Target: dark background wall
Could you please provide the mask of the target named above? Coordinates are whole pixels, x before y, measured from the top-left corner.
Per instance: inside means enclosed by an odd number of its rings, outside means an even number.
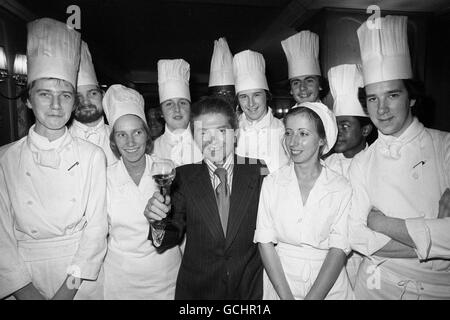
[[[2,8],[0,8],[0,46],[3,46],[7,58],[9,71],[12,72],[14,59],[16,53],[26,54],[26,29],[25,22],[11,14]],[[6,144],[18,138],[24,124],[22,118],[18,116],[24,112],[20,100],[10,100],[0,97],[0,145]],[[16,86],[12,80],[8,78],[4,82],[0,83],[0,93],[9,97],[15,97],[20,93],[21,87]],[[21,110],[18,112],[18,107]]]
[[[266,73],[274,98],[271,106],[275,111],[289,108],[294,102],[290,96],[287,78],[287,64],[280,41],[301,30],[309,29],[319,34],[321,68],[324,76],[332,66],[344,63],[360,63],[359,48],[356,30],[370,15],[364,10],[368,1],[321,0],[245,1],[224,0],[219,4],[206,0],[177,0],[159,4],[170,11],[156,10],[144,1],[136,1],[139,6],[133,7],[133,20],[128,17],[127,24],[119,23],[122,12],[117,8],[128,8],[126,12],[132,10],[122,0],[92,1],[83,0],[45,1],[55,6],[42,6],[41,2],[28,0],[10,0],[0,3],[0,45],[6,49],[11,73],[15,53],[26,53],[26,23],[39,17],[48,16],[64,21],[68,16],[65,11],[67,4],[77,3],[82,7],[82,36],[89,44],[99,80],[104,84],[120,83],[133,87],[144,95],[147,110],[157,107],[158,99],[156,63],[163,53],[170,53],[172,58],[178,55],[191,63],[191,93],[194,99],[206,94],[213,39],[227,35],[232,54],[248,48],[262,53],[266,61]],[[425,105],[416,111],[420,119],[429,127],[450,131],[450,3],[439,0],[405,2],[393,1],[379,1],[382,16],[389,14],[403,14],[409,17],[408,32],[413,68],[416,77],[424,82],[429,97]],[[33,121],[29,111],[20,100],[6,100],[0,96],[0,146],[23,137]],[[21,89],[9,79],[0,84],[0,93],[15,97]],[[153,19],[156,14],[162,22],[145,29],[142,24]],[[113,27],[98,17],[100,10],[103,15],[115,17]],[[331,108],[333,98],[329,95],[324,102]],[[164,23],[164,14],[172,14],[169,23]],[[5,3],[14,4],[12,11],[3,7]],[[205,34],[197,28],[206,24]],[[182,17],[180,24],[175,23],[177,16]],[[217,27],[214,21],[222,21]],[[146,32],[134,32],[144,28]],[[328,7],[334,4],[340,8]],[[384,8],[392,5],[389,11]],[[166,37],[169,33],[173,38]],[[217,12],[221,13],[219,20]]]

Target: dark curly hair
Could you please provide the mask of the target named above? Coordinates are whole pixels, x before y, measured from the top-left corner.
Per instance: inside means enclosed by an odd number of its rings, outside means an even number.
[[[233,130],[238,128],[238,124],[234,108],[228,101],[229,100],[221,98],[214,96],[206,96],[191,105],[190,120],[192,133],[194,130],[194,125],[195,119],[204,114],[216,113],[221,114],[228,117],[229,123]]]
[[[403,82],[408,94],[410,100],[415,99],[415,107],[416,109],[421,106],[426,96],[425,91],[425,87],[422,81],[412,79],[401,79]],[[366,99],[367,97],[365,89],[360,87],[358,90],[358,98],[365,112],[368,113],[367,107],[367,103]]]

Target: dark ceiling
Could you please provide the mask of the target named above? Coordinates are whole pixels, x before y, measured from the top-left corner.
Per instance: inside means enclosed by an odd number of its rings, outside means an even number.
[[[366,9],[368,5],[375,2],[383,8],[397,10],[414,10],[436,12],[449,7],[449,0],[291,0],[107,0],[9,0],[5,2],[15,3],[14,8],[27,21],[42,17],[50,17],[64,22],[71,15],[65,11],[71,5],[78,5],[81,10],[81,36],[89,45],[99,80],[105,84],[120,83],[136,87],[152,104],[157,102],[157,60],[164,58],[182,58],[189,62],[191,67],[191,90],[204,90],[207,85],[214,40],[225,36],[233,54],[246,49],[250,49],[261,52],[265,57],[269,83],[279,82],[287,77],[287,67],[285,58],[281,48],[280,41],[296,32],[295,28],[323,7],[333,7]]]
[[[131,81],[137,83],[155,82],[157,61],[163,58],[182,58],[190,63],[193,81],[203,82],[207,79],[214,40],[223,36],[227,38],[231,51],[235,53],[248,48],[250,41],[257,38],[267,26],[269,21],[273,21],[290,0],[268,1],[207,1],[183,1],[103,0],[94,1],[82,0],[61,0],[57,1],[45,0],[23,0],[19,2],[38,17],[51,17],[64,22],[70,15],[66,13],[66,8],[71,5],[78,5],[81,10],[81,37],[88,43],[97,69],[103,81]]]

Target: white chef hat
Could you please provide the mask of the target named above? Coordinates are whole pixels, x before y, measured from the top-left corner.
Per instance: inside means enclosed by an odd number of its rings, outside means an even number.
[[[298,33],[282,41],[281,44],[286,56],[288,64],[288,75],[289,79],[307,75],[321,75],[319,60],[319,36],[312,32],[306,30]]]
[[[158,81],[159,97],[160,103],[173,98],[184,98],[191,101],[190,93],[189,89],[190,67],[189,63],[182,59],[174,59],[170,60],[162,59],[157,62],[158,74]]]
[[[225,38],[220,38],[214,41],[214,49],[211,61],[209,82],[208,87],[216,86],[221,86],[234,85],[233,68],[233,57],[230,51],[229,47]]]
[[[80,53],[81,37],[80,33],[70,28],[64,23],[48,18],[43,18],[27,23],[28,32],[27,41],[27,67],[28,73],[27,78],[28,84],[35,80],[42,78],[55,78],[64,80],[69,82],[76,88],[78,70],[80,61]]]
[[[98,85],[98,83],[91,55],[88,46],[86,42],[82,41],[81,47],[81,51],[80,66],[78,74],[77,86],[88,85]]]
[[[109,124],[112,128],[117,119],[124,115],[130,114],[135,115],[139,117],[147,124],[145,115],[144,106],[144,100],[141,94],[135,90],[124,86],[119,84],[116,84],[109,87],[104,96],[102,101],[105,114],[107,118]]]
[[[361,66],[354,64],[343,64],[331,68],[328,72],[328,79],[331,93],[334,99],[333,110],[336,116],[352,116],[369,117],[364,111],[358,99],[358,88],[364,86],[362,77]]]
[[[303,107],[310,109],[316,113],[320,118],[323,124],[325,132],[327,142],[323,150],[323,154],[329,152],[336,142],[338,133],[338,129],[335,115],[327,106],[320,102],[304,102],[291,108],[291,110],[296,108]]]
[[[235,55],[233,59],[233,69],[235,84],[236,93],[246,90],[255,89],[262,89],[269,90],[265,74],[265,61],[263,55],[257,52],[249,50],[245,50]]]
[[[412,78],[412,72],[407,34],[407,16],[388,16],[384,18],[380,18],[380,28],[367,24],[367,21],[358,28],[357,32],[359,40],[363,70],[364,85],[384,81],[399,79],[408,79]]]

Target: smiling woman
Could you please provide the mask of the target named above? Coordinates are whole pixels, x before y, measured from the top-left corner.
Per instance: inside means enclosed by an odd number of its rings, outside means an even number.
[[[173,299],[174,295],[176,275],[181,261],[181,255],[178,247],[169,250],[159,255],[152,243],[147,240],[149,224],[143,213],[148,200],[158,189],[151,173],[151,166],[157,159],[149,155],[152,150],[153,144],[145,118],[143,97],[135,90],[119,85],[113,85],[107,90],[103,102],[105,113],[112,128],[110,139],[111,149],[120,160],[107,168],[107,202],[110,240],[108,244],[108,250],[104,264],[104,274],[98,280],[99,286],[103,286],[105,299]]]
[[[285,118],[286,133],[285,138],[285,146],[292,161],[267,177],[263,183],[254,240],[258,242],[262,259],[266,272],[264,276],[264,299],[351,299],[353,295],[344,265],[349,248],[347,237],[347,217],[352,188],[344,178],[328,168],[319,160],[320,154],[329,150],[335,144],[337,133],[337,127],[335,117],[326,106],[320,103],[305,102],[290,110]]]
[[[135,115],[124,115],[117,120],[110,135],[110,142],[111,148],[116,157],[118,158],[122,157],[124,162],[135,162],[143,157],[144,154],[151,154],[153,147],[153,142],[150,135],[150,130],[144,121]]]

